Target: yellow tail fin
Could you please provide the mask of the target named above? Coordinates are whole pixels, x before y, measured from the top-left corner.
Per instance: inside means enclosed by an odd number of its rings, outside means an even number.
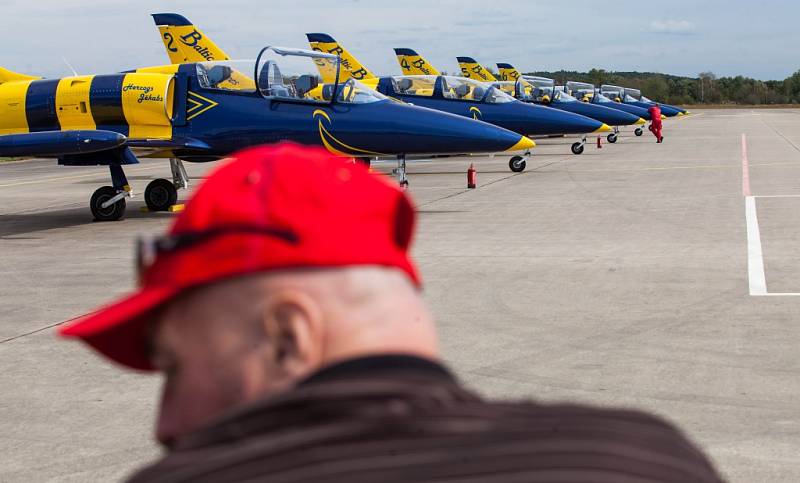
[[[373,79],[377,77],[362,64],[351,54],[346,50],[334,39],[329,35],[322,33],[308,33],[306,35],[310,45],[313,50],[339,55],[341,58],[340,82],[351,77],[357,80]],[[318,66],[324,82],[328,83],[334,82],[335,72],[329,72],[333,69],[324,69],[320,66]]]
[[[415,51],[407,48],[395,48],[394,50],[404,75],[440,75],[440,72]]]
[[[497,63],[500,80],[505,81],[516,81],[522,78],[522,74],[513,66],[507,63]]]
[[[34,76],[30,76],[23,74],[17,73],[4,68],[0,67],[0,84],[3,84],[9,82],[31,80],[41,79],[41,77]]]
[[[461,69],[463,76],[469,78],[484,82],[492,82],[497,81],[494,75],[477,62],[472,57],[457,57],[457,60]]]
[[[212,61],[230,60],[229,56],[187,19],[180,15],[172,13],[159,13],[152,16],[159,30],[163,43],[172,64]]]

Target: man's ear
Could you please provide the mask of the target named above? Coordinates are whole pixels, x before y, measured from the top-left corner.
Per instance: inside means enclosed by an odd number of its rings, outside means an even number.
[[[315,300],[300,292],[287,290],[272,294],[266,308],[263,323],[271,350],[269,355],[273,364],[284,369],[288,375],[301,377],[318,368],[321,364],[323,353],[323,325],[321,308]]]

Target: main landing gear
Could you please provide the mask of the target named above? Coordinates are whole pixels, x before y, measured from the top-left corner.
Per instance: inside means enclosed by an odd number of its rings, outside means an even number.
[[[643,129],[639,127],[635,129],[634,134],[638,137],[639,137],[643,135]]]
[[[131,197],[132,193],[126,177],[120,164],[111,164],[110,170],[113,186],[104,186],[96,190],[93,194],[90,200],[90,209],[96,221],[116,221],[120,219],[124,216],[126,209],[126,198]]]
[[[151,181],[146,187],[144,195],[145,202],[149,211],[153,212],[166,211],[176,204],[178,196],[177,189],[187,189],[189,185],[189,179],[183,164],[179,159],[170,158],[170,166],[172,174],[172,181],[162,178]]]
[[[397,167],[391,172],[396,178],[401,188],[405,189],[409,187],[409,182],[407,176],[407,171],[406,158],[405,154],[401,154],[397,156]]]
[[[588,136],[584,135],[581,140],[581,141],[573,143],[571,146],[571,150],[574,155],[581,155],[584,151],[587,137]]]
[[[93,194],[90,201],[90,209],[96,221],[116,221],[122,219],[126,211],[126,199],[134,195],[121,165],[113,163],[110,167],[112,186],[104,186],[96,190]],[[189,179],[182,161],[172,158],[170,162],[173,180],[159,179],[153,180],[147,185],[144,195],[146,205],[150,211],[166,211],[177,203],[177,190],[188,188],[189,184]]]

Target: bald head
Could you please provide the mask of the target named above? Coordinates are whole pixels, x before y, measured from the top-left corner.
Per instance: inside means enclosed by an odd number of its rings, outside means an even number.
[[[349,358],[379,354],[405,354],[438,359],[438,348],[432,319],[418,292],[402,271],[380,267],[354,267],[332,269],[271,272],[228,280],[195,289],[170,302],[156,317],[153,327],[153,363],[166,375],[157,432],[159,440],[166,444],[216,418],[228,410],[268,395],[284,391],[322,367]]]

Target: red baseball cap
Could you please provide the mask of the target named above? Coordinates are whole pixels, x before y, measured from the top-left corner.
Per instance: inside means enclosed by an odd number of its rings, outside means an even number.
[[[319,268],[364,265],[395,267],[405,272],[416,286],[420,285],[419,275],[408,254],[414,228],[415,210],[406,194],[384,176],[372,174],[362,164],[333,156],[323,149],[285,143],[280,145],[243,150],[214,170],[200,186],[165,236],[139,244],[140,287],[136,292],[74,321],[59,330],[62,336],[79,338],[107,357],[125,366],[146,371],[154,370],[148,356],[148,320],[155,310],[185,290],[227,278],[257,272],[315,267]]]

